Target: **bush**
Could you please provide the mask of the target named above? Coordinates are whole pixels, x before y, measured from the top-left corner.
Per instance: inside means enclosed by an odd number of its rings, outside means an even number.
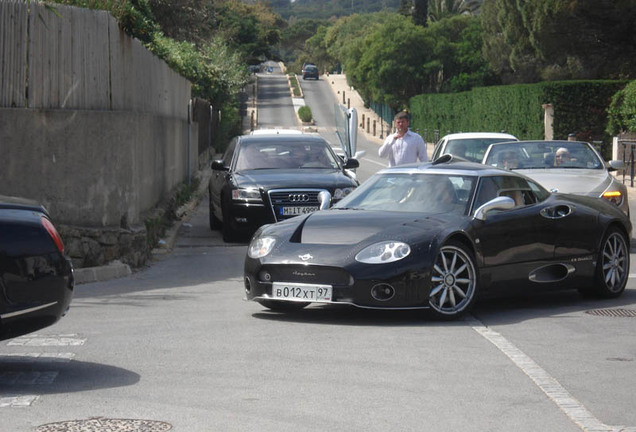
[[[307,106],[305,105],[300,107],[298,111],[298,115],[302,122],[307,123],[312,121],[312,114],[311,109]]]
[[[608,120],[607,133],[614,135],[623,132],[636,132],[636,81],[632,81],[623,89],[619,91],[613,96],[608,113]]]

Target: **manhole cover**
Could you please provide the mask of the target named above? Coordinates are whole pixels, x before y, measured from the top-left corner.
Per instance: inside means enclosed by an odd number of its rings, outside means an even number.
[[[169,424],[164,422],[150,420],[132,419],[119,419],[97,418],[82,420],[75,420],[59,422],[42,425],[37,428],[37,432],[159,432],[168,431],[173,427]]]
[[[628,309],[598,309],[586,311],[586,313],[592,315],[596,316],[611,317],[636,317],[636,310]]]

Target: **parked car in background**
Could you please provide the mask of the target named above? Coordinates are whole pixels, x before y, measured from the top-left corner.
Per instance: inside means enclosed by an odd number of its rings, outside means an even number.
[[[433,153],[433,160],[438,158],[444,154],[449,154],[461,157],[472,162],[481,162],[486,151],[489,145],[496,142],[511,141],[518,139],[514,136],[506,133],[486,132],[472,132],[470,133],[456,133],[447,135],[441,138],[436,144]]]
[[[359,166],[358,160],[352,158],[345,161],[336,155],[327,141],[319,135],[295,130],[261,130],[233,139],[221,159],[213,162],[209,190],[210,228],[221,229],[225,241],[232,241],[250,235],[263,224],[272,223],[330,206],[346,196],[359,185],[351,170]]]
[[[319,79],[319,71],[316,65],[308,65],[303,68],[303,79],[305,80],[311,78],[313,78],[317,80]]]
[[[0,340],[8,339],[32,332],[54,324],[67,312],[72,298],[74,287],[73,268],[71,262],[64,254],[63,242],[44,207],[33,201],[14,197],[0,196]]]
[[[255,233],[248,248],[244,269],[245,297],[273,310],[286,311],[300,309],[312,303],[342,304],[374,309],[429,309],[435,317],[446,319],[456,318],[468,312],[480,294],[489,290],[518,288],[558,290],[575,289],[607,298],[617,297],[624,291],[629,273],[629,246],[632,228],[629,218],[613,204],[591,197],[551,193],[534,181],[515,172],[470,162],[446,155],[430,163],[406,165],[381,170],[331,208],[263,227]]]
[[[538,141],[522,141],[492,144],[484,156],[483,163],[487,165],[512,169],[533,179],[549,190],[556,192],[584,195],[603,198],[613,203],[629,215],[628,196],[626,186],[619,181],[611,172],[625,167],[624,161],[612,160],[606,163],[594,146],[587,142],[565,141]]]

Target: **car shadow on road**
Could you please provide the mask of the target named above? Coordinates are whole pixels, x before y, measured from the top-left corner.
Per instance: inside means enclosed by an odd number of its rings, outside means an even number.
[[[96,363],[72,360],[64,363],[58,359],[41,357],[36,359],[28,355],[0,355],[0,386],[2,390],[0,394],[10,394],[14,396],[37,394],[56,394],[112,388],[134,385],[140,381],[140,375],[134,372],[114,366]]]
[[[265,310],[251,314],[255,318],[266,320],[312,324],[366,326],[445,326],[443,327],[474,325],[476,319],[486,325],[496,325],[511,324],[539,318],[586,314],[593,317],[598,310],[615,309],[633,311],[633,316],[636,317],[636,289],[627,289],[622,296],[616,299],[601,299],[583,296],[575,290],[552,292],[528,293],[500,295],[480,299],[470,314],[456,321],[442,321],[434,318],[425,310],[415,310],[397,311],[362,309],[344,305],[312,305],[302,310],[291,312],[277,312]]]

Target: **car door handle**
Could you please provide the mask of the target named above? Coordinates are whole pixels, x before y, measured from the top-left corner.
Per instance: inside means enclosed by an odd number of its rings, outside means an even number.
[[[540,214],[544,217],[550,219],[559,219],[564,218],[568,216],[574,212],[574,207],[567,205],[559,205],[552,207],[548,207],[541,210]]]

